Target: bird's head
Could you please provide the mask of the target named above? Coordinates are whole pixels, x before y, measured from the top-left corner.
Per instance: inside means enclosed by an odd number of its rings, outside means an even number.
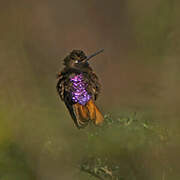
[[[93,57],[102,52],[103,52],[103,49],[89,56],[86,56],[84,52],[81,50],[73,50],[64,60],[64,64],[67,68],[78,69],[85,68],[89,66],[89,65],[88,61]]]

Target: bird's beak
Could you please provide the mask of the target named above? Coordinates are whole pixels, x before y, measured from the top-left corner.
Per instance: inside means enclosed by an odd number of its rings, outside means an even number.
[[[85,59],[83,60],[86,62],[92,58],[93,57],[99,54],[105,50],[103,49],[102,49],[98,51],[89,56]]]

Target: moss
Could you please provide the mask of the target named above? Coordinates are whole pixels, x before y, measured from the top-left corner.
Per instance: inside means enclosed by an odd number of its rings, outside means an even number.
[[[141,179],[148,178],[148,173],[143,172],[145,161],[141,158],[148,152],[152,150],[159,150],[155,153],[160,153],[162,148],[165,148],[167,142],[169,137],[168,131],[162,128],[143,119],[135,113],[125,116],[120,116],[115,119],[110,115],[106,115],[104,125],[98,128],[92,127],[88,130],[87,135],[88,142],[86,148],[87,154],[83,159],[80,166],[80,170],[98,179],[111,179],[120,180],[127,179],[125,180]]]

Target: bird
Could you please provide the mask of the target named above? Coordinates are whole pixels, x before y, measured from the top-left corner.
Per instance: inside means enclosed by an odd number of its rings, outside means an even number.
[[[89,64],[89,60],[95,56],[105,51],[102,49],[88,56],[81,50],[72,50],[64,59],[64,66],[65,66],[62,70],[57,73],[57,82],[56,89],[58,94],[60,98],[65,104],[76,127],[79,129],[86,127],[91,121],[96,125],[100,125],[104,122],[104,117],[95,103],[99,95],[101,89],[101,85],[97,76]]]

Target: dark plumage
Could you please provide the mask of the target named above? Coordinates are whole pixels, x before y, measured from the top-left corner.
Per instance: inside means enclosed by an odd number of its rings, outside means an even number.
[[[89,65],[88,60],[92,57],[101,52],[102,52],[102,50],[96,53],[89,57],[86,57],[85,53],[83,51],[79,50],[74,50],[64,59],[64,63],[65,67],[60,73],[59,71],[57,78],[58,80],[56,88],[58,93],[60,97],[65,103],[65,104],[69,111],[71,116],[74,121],[75,125],[79,128],[85,127],[91,119],[95,124],[99,124],[103,121],[103,117],[98,109],[94,103],[98,96],[100,91],[100,84],[98,78]]]

